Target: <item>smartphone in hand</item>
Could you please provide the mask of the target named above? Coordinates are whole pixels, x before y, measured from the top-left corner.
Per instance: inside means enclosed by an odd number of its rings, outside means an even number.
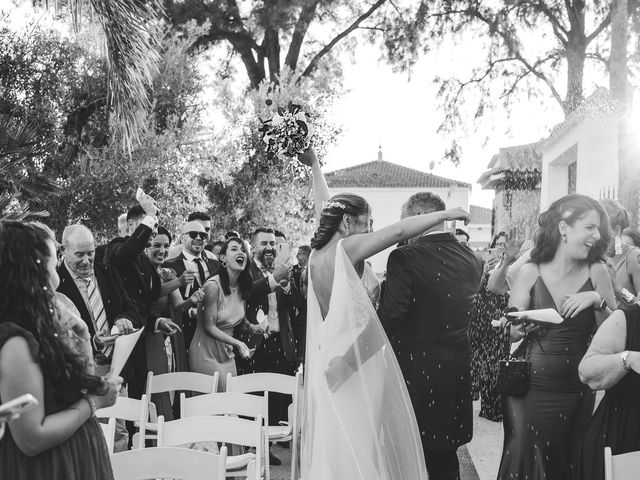
[[[287,242],[281,242],[276,245],[276,257],[275,261],[276,265],[281,265],[286,263],[291,257],[291,245]]]

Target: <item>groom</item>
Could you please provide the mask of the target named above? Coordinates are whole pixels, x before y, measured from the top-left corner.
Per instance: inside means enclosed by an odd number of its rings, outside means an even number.
[[[408,244],[392,251],[388,259],[386,284],[379,311],[379,316],[393,347],[406,382],[418,423],[428,472],[431,480],[459,479],[458,447],[470,441],[472,437],[472,404],[470,370],[470,349],[467,336],[474,300],[480,285],[483,268],[482,262],[468,247],[463,245],[440,224],[416,238]],[[444,202],[436,195],[426,192],[412,195],[402,208],[401,218],[445,210]]]

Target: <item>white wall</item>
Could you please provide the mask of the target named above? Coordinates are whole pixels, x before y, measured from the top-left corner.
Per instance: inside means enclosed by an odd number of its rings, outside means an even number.
[[[562,157],[563,153],[577,143],[577,166],[576,193],[587,195],[598,200],[602,191],[614,187],[618,192],[618,164],[619,152],[618,129],[618,120],[611,119],[606,121],[589,121],[573,127],[563,135],[552,143],[544,147],[541,189],[541,211],[546,210],[551,203],[564,195],[568,194],[568,160]]]
[[[458,187],[453,189],[445,188],[424,189],[408,188],[348,188],[330,189],[331,195],[348,192],[360,195],[366,199],[371,207],[375,230],[396,222],[400,219],[401,208],[411,195],[420,191],[429,191],[441,197],[447,208],[460,207],[469,210],[470,189]],[[370,259],[375,273],[382,273],[386,268],[386,264],[389,253],[395,246],[374,256]]]
[[[485,224],[470,223],[467,228],[470,238],[470,247],[477,249],[483,249],[487,247],[490,243],[492,239],[491,234],[491,223]]]

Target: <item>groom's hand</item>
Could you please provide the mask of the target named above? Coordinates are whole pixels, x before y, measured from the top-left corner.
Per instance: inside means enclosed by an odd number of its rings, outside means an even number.
[[[341,385],[346,382],[353,373],[353,371],[345,361],[343,357],[335,357],[330,360],[324,373],[329,389],[333,394]]]

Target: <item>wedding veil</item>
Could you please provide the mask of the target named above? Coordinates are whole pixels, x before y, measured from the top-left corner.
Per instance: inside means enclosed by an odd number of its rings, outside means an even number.
[[[340,480],[351,479],[372,480],[427,479],[427,474],[422,447],[413,408],[395,355],[368,296],[340,241],[336,248],[335,271],[329,310],[323,319],[310,274],[308,284],[307,335],[301,454],[301,477],[305,480]]]

